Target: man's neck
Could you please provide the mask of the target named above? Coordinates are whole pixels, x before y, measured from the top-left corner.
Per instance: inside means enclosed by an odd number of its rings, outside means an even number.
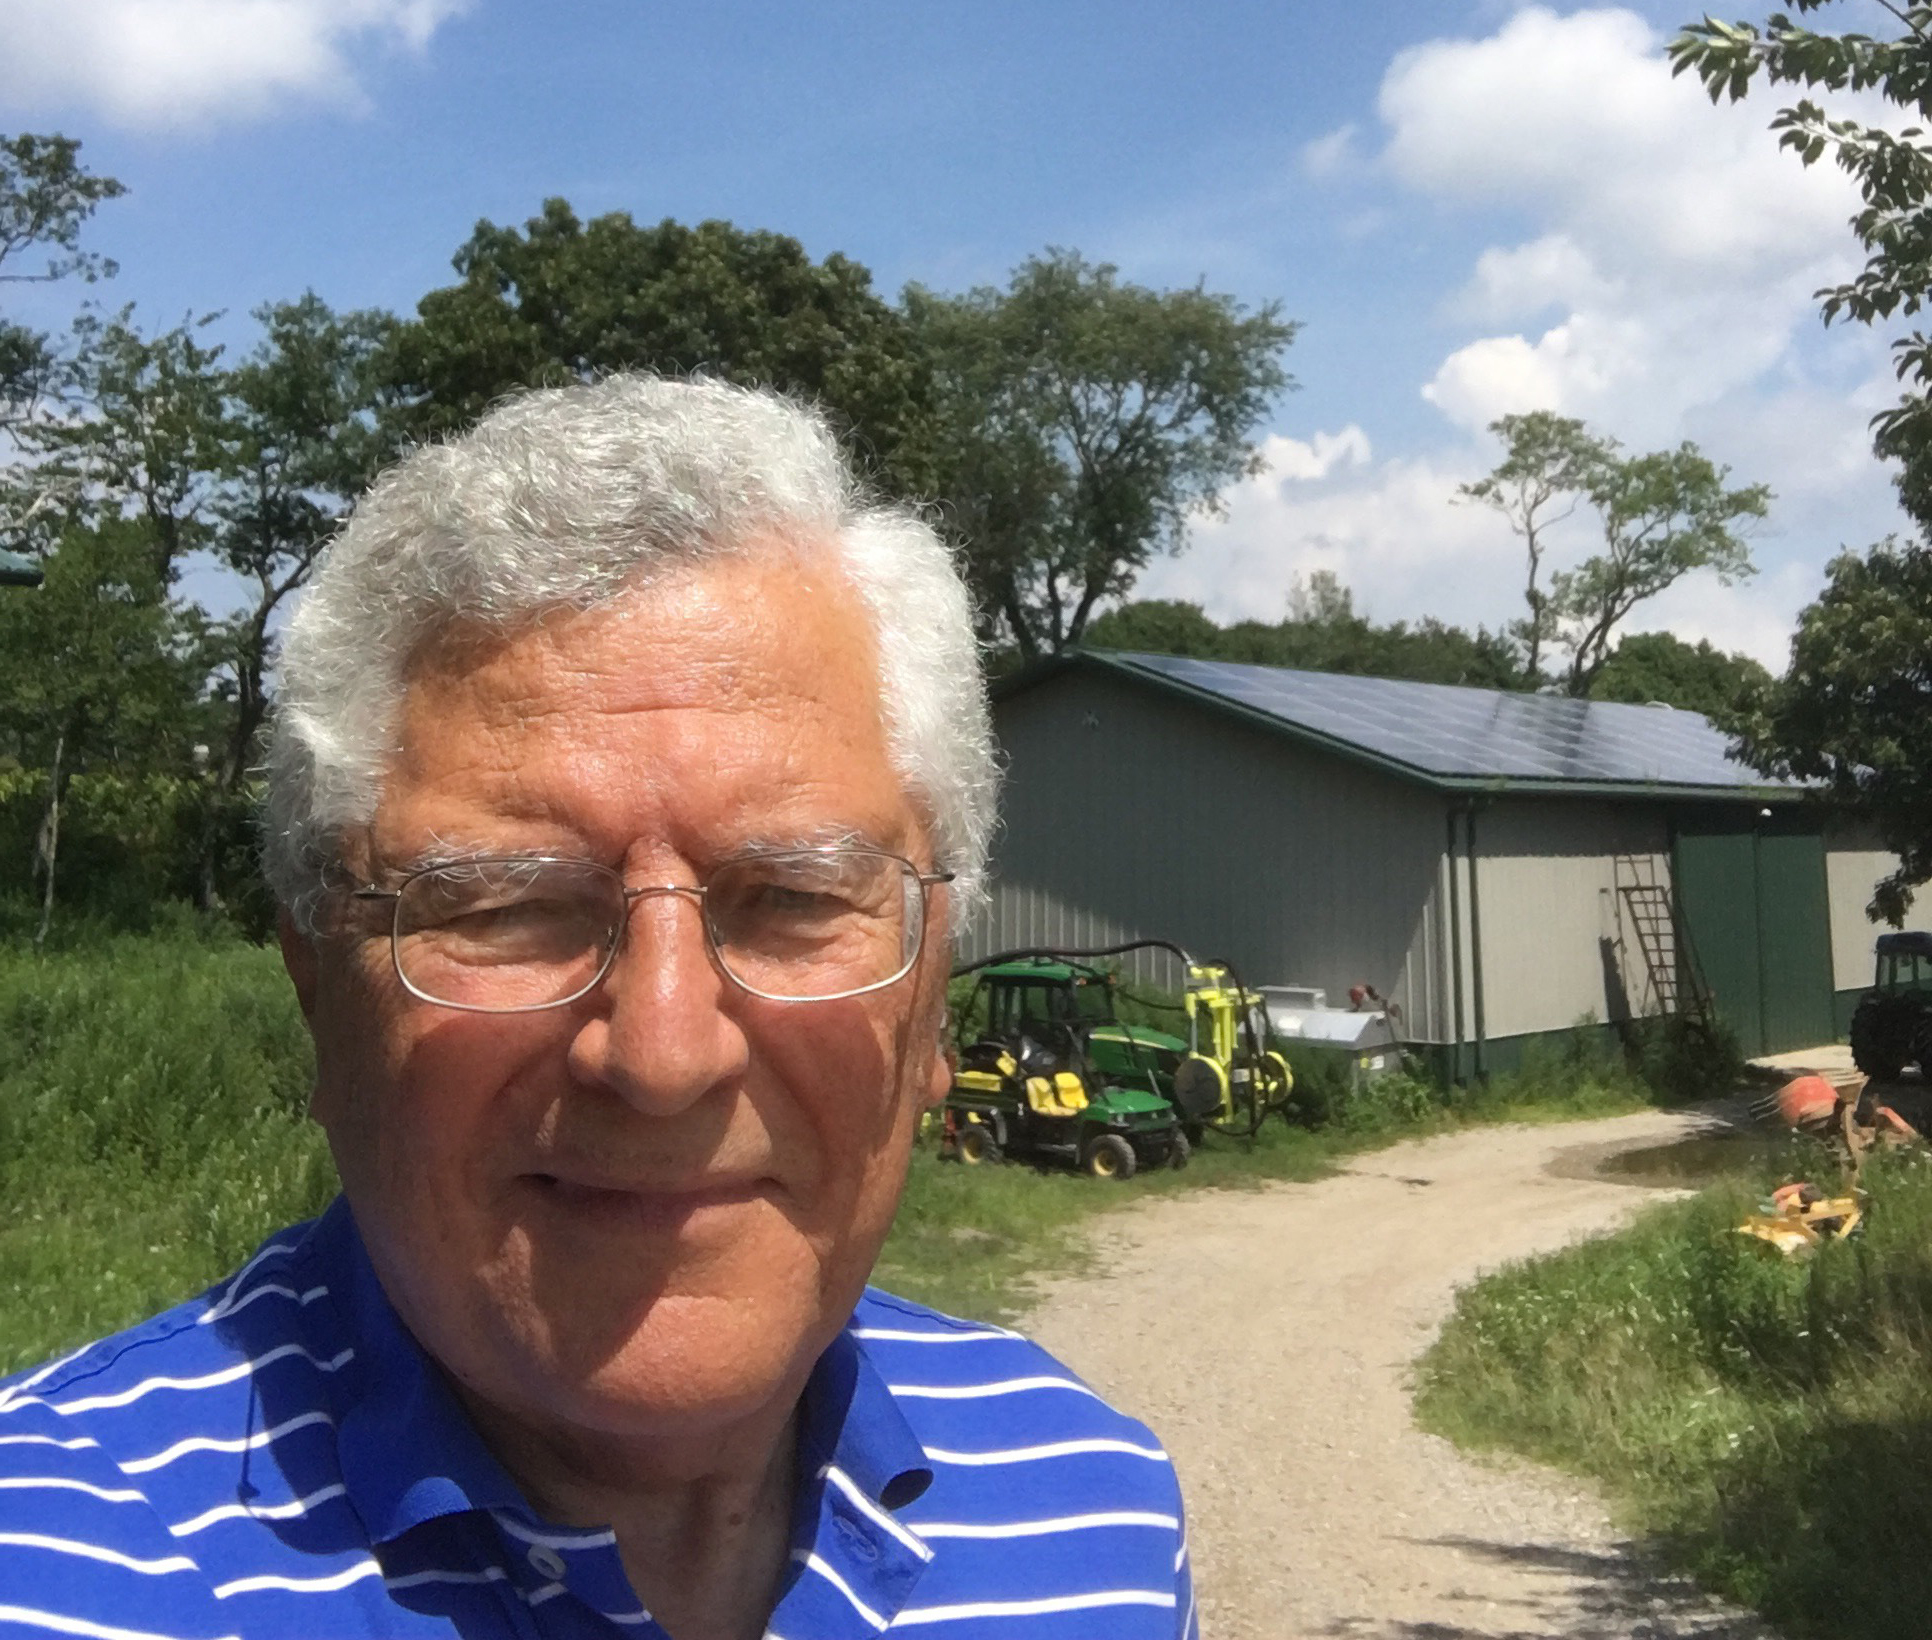
[[[572,1442],[548,1442],[476,1405],[470,1407],[487,1441],[539,1514],[559,1525],[610,1527],[639,1601],[673,1640],[760,1640],[766,1629],[788,1561],[796,1465],[796,1415],[776,1431],[742,1430],[696,1442],[629,1447],[623,1442],[600,1442],[594,1458]]]

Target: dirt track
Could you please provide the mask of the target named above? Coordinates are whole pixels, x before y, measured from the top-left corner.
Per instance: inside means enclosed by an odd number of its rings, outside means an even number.
[[[1652,1574],[1617,1537],[1585,1487],[1537,1468],[1472,1464],[1410,1423],[1406,1372],[1450,1310],[1454,1289],[1488,1268],[1615,1227],[1657,1193],[1588,1177],[1579,1152],[1665,1142],[1700,1125],[1694,1116],[1651,1114],[1559,1127],[1491,1129],[1407,1144],[1360,1159],[1334,1179],[1249,1193],[1213,1192],[1139,1205],[1107,1220],[1106,1274],[1052,1284],[1025,1327],[1120,1405],[1148,1420],[1172,1450],[1188,1501],[1193,1555],[1207,1640],[1282,1640],[1336,1635],[1356,1640],[1632,1640],[1763,1640],[1770,1632]]]

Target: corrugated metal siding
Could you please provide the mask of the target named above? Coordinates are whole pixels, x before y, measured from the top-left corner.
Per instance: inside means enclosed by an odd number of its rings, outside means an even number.
[[[1828,832],[1826,863],[1834,989],[1841,991],[1870,986],[1874,971],[1874,939],[1890,925],[1872,923],[1864,911],[1879,880],[1898,867],[1896,856],[1879,846],[1875,833],[1864,827],[1842,827]],[[1921,890],[1903,926],[1911,930],[1932,931],[1932,890]]]
[[[1248,982],[1322,985],[1343,1006],[1349,985],[1367,981],[1402,1007],[1409,1036],[1430,1042],[1449,1039],[1446,921],[1442,909],[1445,810],[1435,795],[1102,675],[1069,674],[1027,690],[998,707],[998,730],[1009,768],[991,909],[962,941],[968,955],[1028,945],[1089,946],[1140,937],[1168,937],[1200,957],[1229,957]]]
[[[1567,1028],[1584,1018],[1613,1021],[1657,1011],[1644,960],[1619,887],[1637,871],[1668,884],[1668,827],[1661,808],[1628,802],[1501,800],[1481,807],[1476,814],[1476,861],[1481,904],[1486,1035],[1492,1038]],[[1473,1006],[1466,1003],[1468,1030],[1473,1037]],[[1469,917],[1464,889],[1465,948]]]

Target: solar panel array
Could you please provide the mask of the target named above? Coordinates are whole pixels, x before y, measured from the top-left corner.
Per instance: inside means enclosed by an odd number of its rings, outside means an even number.
[[[1539,782],[1737,788],[1771,785],[1750,767],[1727,758],[1728,738],[1699,713],[1679,710],[1136,653],[1112,655],[1113,659],[1437,777],[1461,780],[1503,779]]]

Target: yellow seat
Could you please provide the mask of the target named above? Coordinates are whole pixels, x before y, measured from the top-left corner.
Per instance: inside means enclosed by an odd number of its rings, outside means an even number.
[[[1029,1078],[1026,1083],[1029,1105],[1037,1115],[1053,1117],[1074,1116],[1085,1110],[1090,1103],[1082,1079],[1070,1072],[1059,1072],[1050,1078],[1041,1076]]]

